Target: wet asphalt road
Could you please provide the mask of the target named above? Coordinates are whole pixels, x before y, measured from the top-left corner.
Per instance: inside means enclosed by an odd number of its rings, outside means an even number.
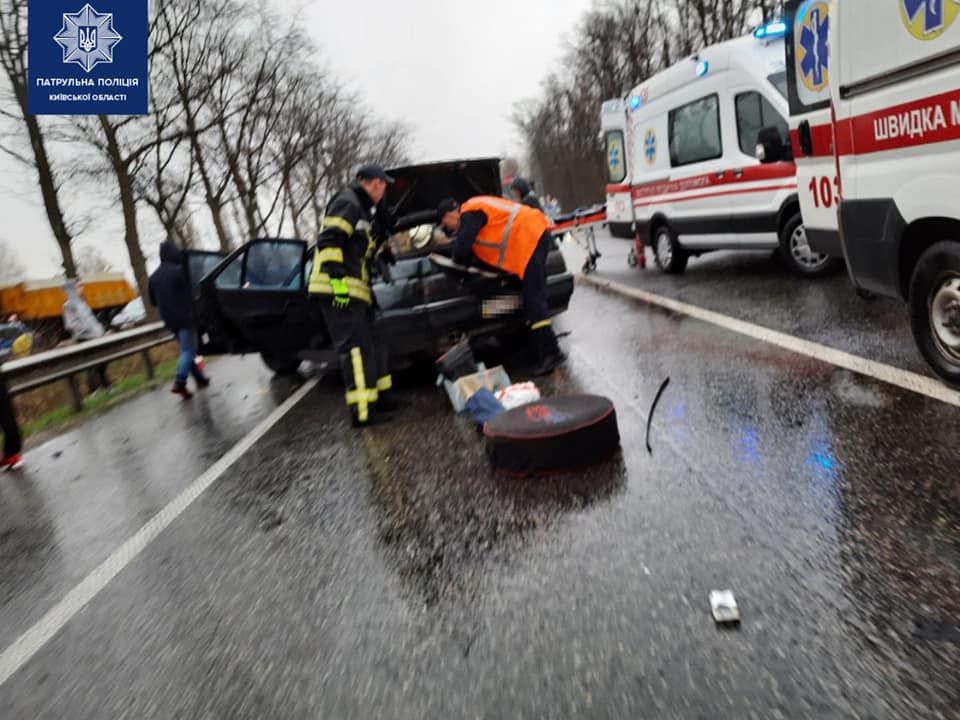
[[[674,276],[663,275],[654,265],[652,249],[647,248],[648,270],[630,269],[626,263],[632,242],[613,238],[605,233],[598,233],[598,247],[603,256],[598,263],[597,275],[648,291],[902,369],[932,376],[914,343],[906,304],[886,298],[862,299],[855,293],[845,270],[827,278],[807,279],[792,275],[773,251],[715,252],[691,259],[685,274]],[[565,255],[571,268],[580,270],[586,253],[575,244],[564,244]]]
[[[960,718],[960,484],[956,473],[960,418],[954,408],[734,334],[580,286],[560,329],[570,330],[568,366],[541,386],[548,393],[591,391],[612,397],[618,409],[624,452],[602,467],[571,476],[533,481],[502,481],[489,471],[477,433],[421,374],[400,379],[405,407],[391,424],[354,433],[343,419],[336,383],[324,381],[119,575],[0,690],[0,717],[18,718]],[[253,358],[217,364],[218,394],[186,409],[155,393],[28,454],[29,471],[0,485],[0,631],[5,646],[291,391],[290,384],[270,381]],[[728,305],[734,272],[718,257],[709,260],[719,279],[670,278],[660,289]],[[737,593],[744,619],[738,630],[718,631],[709,615],[708,592],[728,588]],[[787,277],[747,272],[737,288],[784,287],[784,295],[805,297]],[[672,379],[654,418],[652,457],[643,445],[647,412],[660,381]],[[862,344],[839,330],[865,356],[884,351],[908,361],[910,351]],[[773,304],[766,325],[790,322],[786,301]],[[513,379],[524,379],[524,363],[507,358]]]

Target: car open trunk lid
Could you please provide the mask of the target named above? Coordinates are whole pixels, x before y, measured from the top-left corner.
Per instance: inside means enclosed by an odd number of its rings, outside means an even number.
[[[500,196],[502,192],[500,173],[500,160],[496,158],[478,159],[427,164],[390,169],[388,173],[397,181],[387,189],[386,205],[396,213],[398,231],[421,224],[437,222],[436,209],[441,201],[451,197],[461,202],[478,195]]]

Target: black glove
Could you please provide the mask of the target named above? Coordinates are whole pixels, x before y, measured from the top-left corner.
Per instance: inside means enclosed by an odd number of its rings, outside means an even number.
[[[380,252],[375,258],[377,269],[379,274],[384,281],[389,284],[392,284],[393,280],[390,268],[392,263],[385,258],[383,252]],[[388,251],[391,258],[393,257],[392,252]],[[393,262],[395,263],[395,258]]]
[[[378,257],[391,266],[396,264],[397,260],[388,242],[381,247]]]

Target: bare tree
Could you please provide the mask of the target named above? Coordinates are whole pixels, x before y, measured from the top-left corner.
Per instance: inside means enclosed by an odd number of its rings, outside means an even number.
[[[255,45],[248,62],[242,66],[239,75],[244,89],[238,99],[239,112],[228,113],[216,129],[222,153],[242,212],[247,237],[252,239],[262,234],[276,211],[283,212],[283,166],[298,161],[304,150],[299,129],[285,126],[285,115],[295,112],[296,105],[306,100],[311,87],[304,75],[293,70],[298,66],[309,63],[310,45],[296,25],[280,30],[276,21],[264,12],[260,18],[257,30],[246,42]],[[281,139],[286,130],[287,140]]]
[[[228,252],[232,245],[225,211],[230,201],[231,177],[221,163],[219,139],[207,130],[227,123],[238,110],[243,92],[242,82],[238,80],[239,70],[246,61],[248,50],[238,28],[246,19],[246,11],[234,0],[215,0],[198,4],[189,0],[156,0],[157,32],[172,39],[160,49],[158,61],[165,65],[173,78],[172,85],[182,109],[187,142],[221,251]]]
[[[564,57],[562,72],[547,77],[540,96],[516,106],[513,120],[525,139],[532,173],[569,207],[600,201],[606,173],[600,136],[600,106],[605,99],[621,97],[660,70],[706,46],[741,35],[749,29],[748,23],[757,8],[767,20],[782,10],[782,0],[618,0],[606,3],[598,0],[591,11],[586,14]]]
[[[16,252],[6,240],[0,239],[0,286],[5,286],[18,283],[22,281],[26,278],[26,271],[19,258]]]
[[[671,17],[677,32],[670,34],[674,39],[674,51],[670,58],[675,61],[707,46],[739,36],[748,30],[748,19],[756,9],[760,9],[764,18],[772,17],[775,12],[782,11],[782,0],[668,0],[659,4],[668,6],[667,11],[673,10]]]
[[[27,42],[27,0],[0,0],[0,63],[8,81],[13,102],[5,102],[0,109],[0,115],[23,126],[29,139],[30,151],[23,153],[5,144],[0,144],[0,150],[36,171],[39,185],[48,221],[61,253],[63,267],[67,277],[75,277],[77,272],[72,249],[73,236],[66,220],[60,197],[60,186],[43,127],[38,116],[28,114]]]
[[[155,60],[175,38],[158,31],[157,19],[151,25],[152,44],[149,57],[155,98],[163,98],[163,104],[154,103],[153,114],[145,117],[135,116],[116,117],[104,115],[73,118],[77,141],[85,142],[93,151],[90,167],[85,170],[94,176],[103,176],[105,169],[111,173],[115,182],[124,223],[124,240],[139,293],[146,298],[148,291],[148,278],[144,253],[141,245],[138,218],[137,174],[141,169],[145,158],[159,146],[177,142],[185,132],[177,123],[176,96],[164,91],[163,64]],[[159,131],[154,129],[159,117],[167,125]],[[148,312],[155,315],[155,308],[149,308]]]
[[[189,223],[186,214],[188,201],[195,188],[196,160],[191,151],[186,129],[183,121],[185,113],[181,104],[166,94],[164,88],[156,88],[151,95],[151,130],[155,143],[151,151],[140,156],[132,173],[138,200],[142,200],[154,210],[167,238],[172,238],[185,248],[193,239],[183,236]],[[172,128],[181,128],[181,132],[171,134]],[[164,76],[169,74],[161,69]]]

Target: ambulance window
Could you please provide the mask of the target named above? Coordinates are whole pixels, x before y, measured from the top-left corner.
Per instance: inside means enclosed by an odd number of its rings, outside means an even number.
[[[782,96],[786,99],[788,98],[788,88],[787,73],[783,71],[768,76],[768,80]]]
[[[675,167],[716,159],[722,157],[722,149],[718,95],[710,95],[669,112],[669,134],[671,165]]]
[[[626,177],[626,161],[624,134],[621,130],[607,132],[605,137],[608,178],[608,182],[612,184],[617,184],[623,182]]]
[[[789,129],[787,123],[766,99],[757,92],[749,92],[735,96],[737,128],[740,148],[743,153],[753,156],[756,150],[759,132],[764,128],[775,127],[779,130],[781,139],[785,145],[789,142]]]

